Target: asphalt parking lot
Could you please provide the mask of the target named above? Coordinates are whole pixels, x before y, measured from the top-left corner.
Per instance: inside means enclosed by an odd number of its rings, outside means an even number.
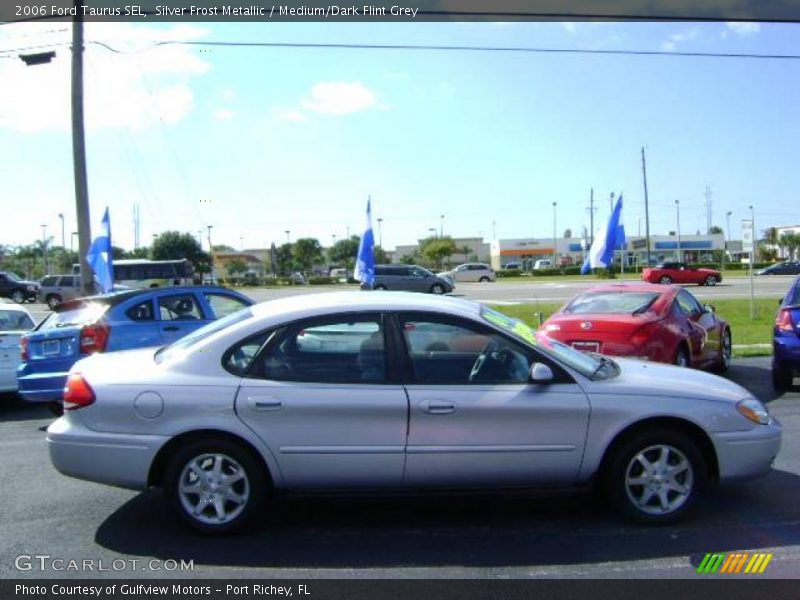
[[[49,463],[43,430],[53,418],[41,407],[26,405],[8,395],[0,395],[0,522],[0,577],[246,577],[250,578],[389,577],[479,578],[536,577],[626,577],[697,577],[696,565],[705,553],[743,550],[772,552],[775,556],[762,577],[800,577],[800,390],[776,396],[769,383],[769,358],[736,359],[729,376],[761,398],[784,426],[784,444],[771,476],[749,483],[711,489],[689,521],[676,526],[650,528],[633,525],[606,511],[589,493],[499,494],[397,498],[289,498],[276,500],[260,529],[228,539],[202,539],[183,531],[164,508],[159,490],[139,493],[66,478],[58,474]],[[15,567],[19,555],[46,555],[53,559],[93,561],[94,571],[56,571],[51,568],[20,571]],[[172,563],[148,564],[152,560],[193,561],[193,573],[163,570]]]

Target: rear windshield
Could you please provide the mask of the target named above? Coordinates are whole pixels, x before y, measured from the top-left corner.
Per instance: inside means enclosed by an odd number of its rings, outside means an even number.
[[[561,311],[566,314],[637,314],[643,312],[649,308],[660,295],[655,292],[597,292],[579,295]]]
[[[800,305],[800,279],[798,279],[793,288],[789,298],[788,303],[792,305]]]
[[[0,309],[0,331],[12,331],[29,330],[33,328],[34,324],[30,316],[23,312],[15,310],[8,310]]]
[[[155,360],[158,364],[184,352],[196,344],[206,339],[216,333],[234,324],[251,318],[253,314],[249,306],[220,319],[214,321],[169,345],[162,348],[155,353]]]
[[[41,323],[36,331],[43,331],[60,328],[86,325],[96,321],[109,309],[108,305],[94,302],[83,304],[68,309],[61,312],[54,312]]]

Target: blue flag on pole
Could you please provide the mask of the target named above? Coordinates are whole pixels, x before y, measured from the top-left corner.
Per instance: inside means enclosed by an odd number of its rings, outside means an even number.
[[[103,293],[110,292],[113,288],[113,283],[114,279],[113,270],[112,250],[110,226],[109,211],[106,207],[99,234],[93,241],[86,258],[94,273],[95,279]]]
[[[368,199],[366,218],[366,228],[360,242],[356,262],[354,276],[355,279],[367,284],[371,287],[374,281],[375,275],[374,242],[374,238],[371,220],[371,199]]]
[[[610,267],[613,262],[614,251],[623,248],[625,243],[625,236],[624,227],[620,224],[620,220],[622,207],[622,195],[620,195],[617,200],[608,222],[606,228],[598,233],[584,262],[581,270],[581,274],[588,274],[592,268]]]

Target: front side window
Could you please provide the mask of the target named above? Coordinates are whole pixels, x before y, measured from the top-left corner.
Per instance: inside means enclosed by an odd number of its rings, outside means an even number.
[[[54,276],[50,276],[44,278],[41,283],[42,287],[51,287],[55,286],[58,279],[59,278]]]
[[[182,295],[177,295],[161,297],[158,301],[159,307],[159,313],[161,321],[186,320],[202,320],[203,316],[193,294],[184,294]]]
[[[233,313],[247,306],[245,302],[238,298],[222,294],[214,293],[206,293],[205,297],[211,307],[214,314],[217,318],[223,317]]]
[[[387,372],[384,338],[379,316],[371,317],[344,316],[332,319],[305,321],[288,326],[281,337],[261,356],[251,372],[253,376],[271,380],[312,382],[317,383],[380,383],[385,381]]]
[[[414,277],[418,277],[422,278],[432,276],[432,273],[420,267],[414,267],[411,271],[411,275]]]
[[[694,297],[690,293],[685,290],[679,290],[676,300],[681,310],[687,315],[698,314],[702,313],[702,308]]]
[[[459,385],[476,384],[519,384],[528,382],[531,364],[531,353],[497,333],[467,321],[429,316],[401,315],[401,325],[414,375],[414,383]]]

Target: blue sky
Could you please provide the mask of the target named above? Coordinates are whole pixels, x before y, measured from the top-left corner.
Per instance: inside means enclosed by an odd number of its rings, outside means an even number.
[[[726,228],[725,212],[730,211],[734,239],[754,203],[758,227],[799,223],[800,61],[703,58],[370,50],[331,50],[172,46],[148,49],[155,40],[262,41],[457,45],[800,54],[800,29],[796,24],[586,23],[253,24],[199,23],[175,25],[89,24],[86,36],[127,52],[120,55],[91,44],[87,53],[87,140],[93,229],[109,205],[115,244],[133,247],[132,206],[140,204],[142,243],[166,228],[198,233],[213,223],[213,242],[253,248],[300,237],[317,237],[325,245],[362,229],[367,196],[372,195],[374,219],[381,217],[384,246],[412,243],[444,220],[445,234],[491,238],[493,220],[498,238],[552,236],[554,201],[559,235],[568,227],[576,234],[588,225],[588,191],[594,187],[598,221],[607,218],[609,192],[624,192],[623,220],[630,235],[644,228],[640,147],[647,147],[652,234],[675,230],[675,199],[680,199],[682,234],[705,230],[704,190],[712,188],[713,223]],[[67,47],[58,45],[56,62],[30,69],[13,59],[0,60],[0,80],[7,82],[0,104],[0,145],[5,219],[0,220],[0,244],[23,244],[42,237],[42,223],[60,244],[59,212],[65,215],[67,234],[75,228],[69,112]],[[0,28],[0,50],[66,41],[70,33],[59,26],[27,24]]]

